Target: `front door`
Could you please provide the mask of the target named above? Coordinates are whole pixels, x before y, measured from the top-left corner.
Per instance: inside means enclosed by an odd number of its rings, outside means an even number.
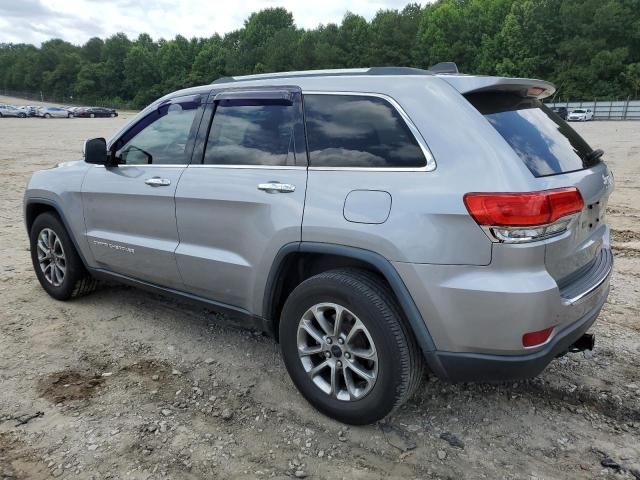
[[[202,145],[201,151],[196,150],[192,164],[185,170],[176,193],[176,211],[180,241],[175,255],[187,290],[198,295],[257,314],[261,313],[262,299],[269,270],[278,251],[285,244],[300,241],[306,184],[306,151],[302,120],[301,95],[299,89],[273,87],[257,90],[227,90],[211,98],[198,135]]]
[[[194,139],[202,112],[200,99],[196,97],[181,97],[160,106],[135,124],[111,145],[110,152],[118,165],[108,167],[92,166],[84,180],[82,191],[87,239],[94,257],[100,268],[166,287],[181,288],[182,284],[175,260],[174,251],[178,244],[174,197],[178,183],[190,159]]]

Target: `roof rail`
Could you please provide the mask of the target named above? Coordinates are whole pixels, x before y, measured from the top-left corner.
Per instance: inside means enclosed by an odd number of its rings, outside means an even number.
[[[456,74],[460,73],[457,66],[455,62],[441,62],[432,66],[427,69],[431,72],[435,74]]]
[[[213,81],[212,84],[225,83],[232,82],[236,80],[232,77],[228,76],[223,76],[225,77],[221,77]]]
[[[222,77],[215,80],[212,84],[220,84],[238,81],[259,80],[282,78],[317,77],[324,76],[348,76],[371,75],[431,75],[435,73],[428,70],[410,67],[396,67],[391,66],[387,67],[381,67],[342,69],[312,70],[304,71],[282,72],[246,75],[235,77]]]

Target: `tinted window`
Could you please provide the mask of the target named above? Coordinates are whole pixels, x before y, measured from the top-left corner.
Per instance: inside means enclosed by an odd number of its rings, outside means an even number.
[[[120,164],[133,164],[137,165],[150,164],[187,164],[189,160],[186,149],[192,127],[199,103],[193,102],[184,102],[164,106],[141,121],[141,125],[133,127],[140,130],[121,147],[116,153]]]
[[[293,152],[293,130],[295,117],[295,105],[259,104],[255,102],[225,101],[218,104],[215,111],[206,147],[204,164],[233,165],[260,165],[279,166],[296,164]]]
[[[415,138],[398,112],[388,101],[377,97],[340,95],[304,95],[304,107],[311,166],[338,167],[421,167],[426,165],[425,157]]]
[[[566,122],[536,99],[523,98],[517,95],[487,93],[468,95],[468,100],[474,105],[509,144],[533,174],[538,177],[580,170],[589,166],[589,155],[593,150]]]

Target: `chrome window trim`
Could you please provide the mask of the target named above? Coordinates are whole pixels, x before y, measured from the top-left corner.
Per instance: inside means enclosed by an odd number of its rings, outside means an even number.
[[[206,168],[229,169],[253,169],[276,170],[305,170],[308,168],[306,166],[284,165],[260,165],[238,164],[237,165],[231,164],[191,164],[187,166],[190,168]]]
[[[405,111],[397,101],[388,95],[379,93],[367,92],[336,91],[302,90],[304,104],[304,95],[331,95],[352,96],[373,97],[382,99],[388,102],[400,115],[411,132],[420,147],[425,158],[425,165],[421,167],[334,167],[320,166],[316,167],[309,165],[309,170],[324,171],[373,171],[396,172],[430,172],[435,170],[437,165],[434,157],[424,139],[418,129]]]
[[[109,168],[130,168],[134,167],[141,168],[185,168],[190,165],[187,163],[182,164],[127,164],[109,165]],[[105,168],[105,165],[94,165],[95,167],[100,168]]]

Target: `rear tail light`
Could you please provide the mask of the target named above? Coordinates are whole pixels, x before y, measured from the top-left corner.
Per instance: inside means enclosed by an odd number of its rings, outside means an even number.
[[[486,230],[495,240],[503,242],[523,242],[539,240],[565,231],[573,216],[581,211],[584,207],[584,203],[580,193],[575,187],[564,188],[537,192],[513,193],[469,193],[464,196],[464,202],[467,209],[476,222]]]
[[[523,346],[528,348],[538,346],[544,344],[550,337],[553,331],[554,327],[550,327],[543,330],[533,332],[525,333],[522,338]]]

